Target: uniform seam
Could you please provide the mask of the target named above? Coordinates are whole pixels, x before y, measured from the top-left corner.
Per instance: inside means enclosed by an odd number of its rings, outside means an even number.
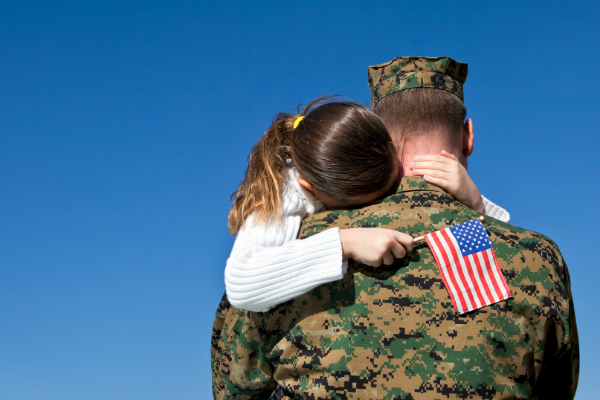
[[[227,337],[228,339],[233,329],[237,323],[240,319],[243,313],[245,313],[245,311],[243,310],[237,310],[237,312],[236,317],[232,319],[231,324],[227,329]]]

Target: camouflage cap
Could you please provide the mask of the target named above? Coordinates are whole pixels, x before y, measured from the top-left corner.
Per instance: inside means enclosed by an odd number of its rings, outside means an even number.
[[[401,90],[416,88],[433,88],[445,90],[456,95],[464,102],[462,85],[465,83],[468,72],[468,64],[457,62],[449,57],[397,57],[391,61],[368,67],[368,77],[371,94],[371,109],[385,96]]]

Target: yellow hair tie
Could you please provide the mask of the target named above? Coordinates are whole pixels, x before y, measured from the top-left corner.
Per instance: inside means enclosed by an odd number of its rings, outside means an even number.
[[[299,116],[301,117],[298,117],[295,121],[293,125],[293,128],[296,129],[300,122],[306,117],[302,116]]]

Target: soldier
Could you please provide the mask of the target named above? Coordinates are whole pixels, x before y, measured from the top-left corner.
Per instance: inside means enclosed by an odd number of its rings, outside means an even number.
[[[283,398],[330,399],[422,399],[463,398],[481,399],[574,398],[579,370],[578,340],[568,270],[557,246],[549,238],[488,217],[487,230],[493,244],[500,268],[512,293],[512,298],[461,315],[456,312],[430,249],[425,245],[416,246],[411,255],[388,266],[374,268],[351,262],[344,278],[318,287],[265,313],[244,311],[232,308],[224,296],[217,311],[212,339],[213,393],[215,399],[266,399],[279,383]],[[466,79],[467,65],[448,58],[399,57],[389,62],[368,68],[372,107],[390,130],[406,175],[394,191],[375,203],[361,208],[317,213],[304,220],[299,236],[305,238],[332,227],[342,228],[379,226],[418,236],[461,223],[481,215],[458,202],[441,187],[449,185],[428,163],[429,156],[414,159],[417,154],[439,154],[443,149],[456,154],[461,165],[466,166],[473,149],[473,123],[466,116],[462,87]]]

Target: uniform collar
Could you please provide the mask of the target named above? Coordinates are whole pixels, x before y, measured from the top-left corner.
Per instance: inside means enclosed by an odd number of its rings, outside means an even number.
[[[419,191],[426,191],[439,192],[447,195],[447,192],[439,187],[425,181],[422,177],[418,176],[404,176],[400,181],[394,194],[400,194],[408,192]]]

